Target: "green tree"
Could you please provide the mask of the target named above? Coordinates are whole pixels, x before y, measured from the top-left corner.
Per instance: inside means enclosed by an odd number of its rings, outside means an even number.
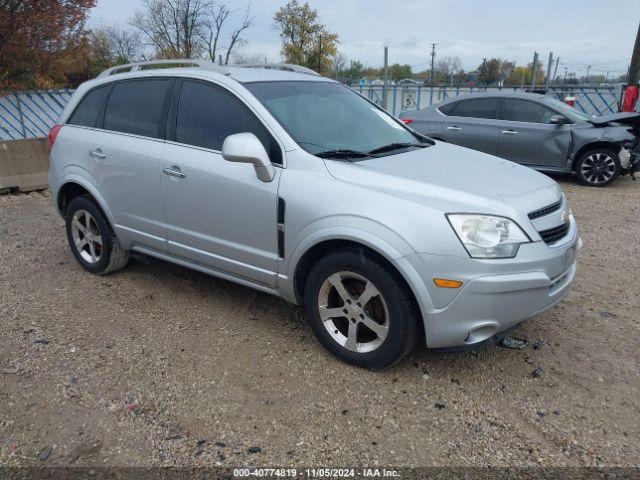
[[[407,64],[401,65],[397,63],[389,66],[389,76],[391,80],[396,81],[401,80],[407,78],[412,78],[413,74],[411,66]]]
[[[319,22],[317,11],[309,6],[307,2],[302,4],[295,0],[291,0],[274,14],[275,25],[279,29],[282,42],[282,54],[286,62],[300,65],[317,70],[321,73],[331,71],[333,67],[332,58],[337,54],[338,35],[328,31],[325,25]]]

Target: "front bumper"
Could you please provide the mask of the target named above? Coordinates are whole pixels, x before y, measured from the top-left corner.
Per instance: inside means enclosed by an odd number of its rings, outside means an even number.
[[[415,254],[411,262],[422,281],[423,296],[417,295],[423,315],[428,348],[447,348],[478,344],[552,307],[569,293],[576,273],[576,252],[582,245],[572,217],[569,234],[557,245],[550,246],[541,241],[523,245],[516,258],[500,260],[480,260],[458,257],[447,257],[425,254]],[[448,278],[464,281],[460,289],[441,289],[433,284],[433,277]]]

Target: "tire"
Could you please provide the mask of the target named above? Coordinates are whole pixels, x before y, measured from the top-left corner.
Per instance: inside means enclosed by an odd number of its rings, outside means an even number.
[[[306,312],[312,329],[319,342],[330,352],[345,362],[366,368],[380,369],[398,362],[411,352],[416,343],[420,316],[414,298],[406,284],[396,271],[379,260],[358,249],[340,249],[321,258],[312,268],[305,282],[304,301]],[[363,306],[360,301],[364,292],[368,297]]]
[[[122,248],[111,227],[100,208],[88,196],[81,196],[73,199],[67,207],[65,216],[67,236],[71,250],[77,260],[84,269],[94,274],[103,275],[116,271],[125,267],[129,259],[129,251]],[[88,236],[86,231],[91,231]]]
[[[617,153],[610,149],[604,148],[597,148],[586,152],[576,161],[575,171],[580,182],[584,185],[598,187],[602,187],[610,184],[620,175],[620,162]]]

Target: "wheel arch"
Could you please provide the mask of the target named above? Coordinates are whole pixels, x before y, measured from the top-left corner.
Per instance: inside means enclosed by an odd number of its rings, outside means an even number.
[[[389,251],[383,247],[384,243],[376,243],[358,238],[352,238],[344,236],[330,238],[324,238],[311,245],[299,256],[290,278],[291,298],[297,304],[303,304],[305,282],[312,267],[323,256],[336,249],[349,248],[359,249],[366,254],[370,255],[381,263],[389,267],[408,288],[414,300],[420,315],[419,323],[421,335],[426,336],[425,314],[433,307],[432,302],[424,285],[420,287],[422,281],[418,273],[404,256],[397,256],[397,252],[391,246]]]
[[[104,214],[112,227],[115,225],[113,216],[106,203],[98,191],[81,177],[73,175],[65,178],[58,189],[55,200],[59,213],[64,216],[67,207],[70,201],[77,196],[85,195],[90,197],[94,201]]]
[[[576,152],[573,159],[571,169],[573,171],[575,171],[578,162],[582,157],[586,153],[591,150],[595,150],[600,148],[605,149],[609,149],[613,151],[618,154],[622,146],[620,142],[612,141],[604,141],[601,140],[597,141],[593,141],[581,146]]]

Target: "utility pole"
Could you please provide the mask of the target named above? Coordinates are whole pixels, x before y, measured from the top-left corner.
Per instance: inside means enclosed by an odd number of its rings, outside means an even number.
[[[433,103],[433,90],[434,70],[434,61],[436,53],[435,52],[436,43],[432,43],[431,60],[430,82],[430,105],[434,104]]]
[[[538,62],[538,52],[534,52],[534,56],[532,68],[532,73],[531,88],[534,89],[535,87],[536,81],[536,77]]]
[[[591,65],[588,65],[587,68],[586,78],[586,82],[585,82],[588,86],[589,82],[589,75],[591,67]]]
[[[628,73],[627,85],[637,85],[640,81],[640,25],[639,23],[638,32],[636,38],[632,55],[631,62]]]
[[[556,57],[555,70],[554,68],[553,80],[557,79],[556,78],[559,62],[560,57],[558,57],[557,59]]]
[[[388,79],[389,75],[388,66],[388,48],[386,45],[384,48],[384,78],[383,91],[382,100],[384,109],[387,110],[388,86]]]
[[[318,59],[318,72],[321,76],[322,72],[321,73],[322,65],[322,35],[319,35],[319,42],[318,48],[319,46]]]
[[[547,93],[548,93],[550,86],[551,76],[551,72],[553,61],[553,52],[550,52],[549,55],[547,67],[546,84],[546,89]]]

